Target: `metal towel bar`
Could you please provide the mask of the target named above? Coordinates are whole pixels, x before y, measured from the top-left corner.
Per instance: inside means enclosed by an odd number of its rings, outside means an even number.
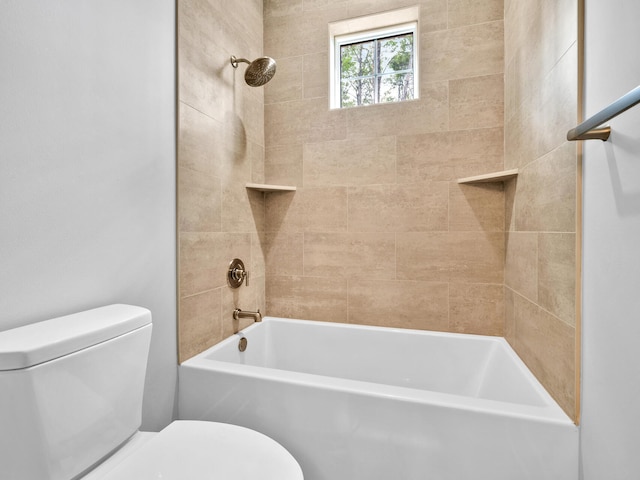
[[[580,124],[567,133],[567,140],[572,141],[580,140],[599,139],[603,141],[607,141],[609,137],[611,130],[609,126],[598,128],[599,126],[631,108],[640,102],[640,86],[638,86],[602,110]]]

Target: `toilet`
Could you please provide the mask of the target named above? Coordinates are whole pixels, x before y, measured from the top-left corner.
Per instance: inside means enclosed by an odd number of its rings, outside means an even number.
[[[135,306],[118,304],[103,307],[0,332],[0,477],[13,480],[143,480],[147,479],[180,480],[203,479],[240,480],[303,480],[303,474],[297,462],[287,450],[271,438],[252,430],[234,425],[201,421],[175,421],[158,433],[140,432],[143,389],[152,327],[150,310]]]

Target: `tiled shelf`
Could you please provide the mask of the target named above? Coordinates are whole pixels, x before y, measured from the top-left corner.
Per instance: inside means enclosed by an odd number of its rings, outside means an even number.
[[[247,189],[265,192],[279,192],[296,191],[296,186],[278,185],[264,184],[248,183],[245,185]]]
[[[510,169],[512,170],[507,170],[469,177],[461,178],[456,181],[460,184],[485,183],[494,182],[503,182],[515,178],[518,174],[518,169]]]

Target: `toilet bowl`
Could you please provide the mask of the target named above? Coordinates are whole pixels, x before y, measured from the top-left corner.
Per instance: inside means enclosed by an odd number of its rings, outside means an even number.
[[[271,438],[252,430],[238,426],[219,423],[199,421],[175,421],[167,427],[135,447],[131,451],[121,450],[84,476],[82,480],[147,480],[152,480],[230,479],[291,480],[303,478],[299,465],[289,452]]]
[[[146,480],[190,480],[209,478],[229,480],[303,480],[303,474],[297,462],[285,448],[272,439],[258,432],[239,426],[203,421],[175,421],[158,433],[140,432],[142,396],[151,331],[151,313],[144,308],[127,305],[112,305],[0,332],[0,463],[3,477],[15,480]]]

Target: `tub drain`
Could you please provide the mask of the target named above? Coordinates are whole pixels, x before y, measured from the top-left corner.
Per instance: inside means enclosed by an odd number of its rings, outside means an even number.
[[[248,341],[247,340],[245,337],[241,337],[238,344],[238,348],[240,352],[244,352],[246,350]]]

